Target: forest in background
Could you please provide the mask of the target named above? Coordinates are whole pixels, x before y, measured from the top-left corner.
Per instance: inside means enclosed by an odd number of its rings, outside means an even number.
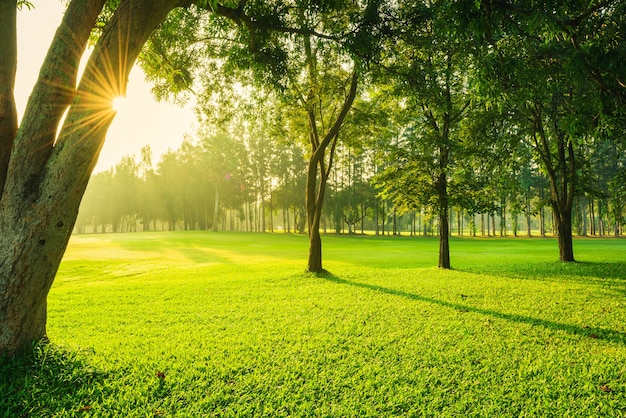
[[[307,200],[323,202],[320,229],[334,233],[509,235],[562,235],[563,260],[574,260],[566,235],[622,235],[626,201],[626,160],[623,113],[625,56],[620,5],[602,4],[509,9],[506,3],[486,6],[487,15],[479,15],[470,5],[426,2],[389,4],[374,1],[362,10],[362,22],[343,28],[340,36],[322,34],[316,28],[337,29],[329,16],[300,16],[296,19],[308,29],[254,39],[264,65],[244,61],[231,25],[215,33],[193,32],[183,44],[163,29],[151,40],[152,52],[139,58],[143,67],[148,69],[157,97],[182,101],[191,94],[195,95],[198,130],[155,163],[148,147],[138,156],[127,156],[111,169],[93,176],[84,196],[75,233],[163,230],[214,230],[306,232],[308,228]],[[191,10],[175,16],[176,28],[194,31],[201,15]],[[203,39],[211,48],[197,49],[194,39]]]
[[[115,167],[92,176],[81,205],[74,233],[198,230],[305,233],[305,216],[306,148],[303,144],[280,138],[263,138],[245,135],[236,138],[223,134],[200,138],[187,137],[180,147],[165,154],[155,163],[148,145],[139,156],[125,156]],[[437,234],[438,220],[426,202],[417,207],[399,206],[383,194],[380,176],[387,164],[389,151],[372,148],[362,142],[338,147],[335,163],[330,177],[322,224],[325,233],[430,235]],[[505,164],[497,165],[481,179],[472,178],[474,188],[450,208],[450,234],[470,236],[542,236],[555,234],[549,199],[549,182],[530,158],[524,166],[517,155],[511,155]],[[580,236],[624,235],[625,179],[626,153],[613,142],[603,142],[589,154],[582,192],[576,196],[573,210],[574,232]]]
[[[127,156],[110,170],[94,174],[86,190],[74,231],[80,233],[161,230],[215,230],[307,232],[307,215],[307,171],[316,167],[317,198],[324,202],[320,226],[327,233],[432,234],[447,226],[447,235],[559,235],[558,229],[580,235],[622,235],[626,202],[626,160],[623,110],[625,57],[620,4],[576,5],[539,8],[512,8],[499,3],[486,7],[487,17],[459,4],[421,2],[392,5],[369,2],[358,25],[342,27],[341,36],[320,33],[316,28],[337,29],[330,16],[298,16],[299,23],[310,29],[255,38],[262,66],[244,60],[232,25],[208,34],[196,28],[202,14],[190,9],[179,13],[150,40],[150,52],[140,57],[140,64],[148,71],[157,97],[184,102],[192,93],[196,99],[197,131],[154,163],[149,147],[138,156]],[[350,82],[356,93],[345,120],[331,133],[345,98],[350,96]],[[191,31],[182,43],[168,31],[173,28]],[[196,39],[202,39],[211,48],[196,49]],[[326,131],[331,141],[318,148]]]

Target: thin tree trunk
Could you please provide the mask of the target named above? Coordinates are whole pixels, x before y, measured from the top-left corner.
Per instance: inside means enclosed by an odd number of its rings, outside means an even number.
[[[487,213],[486,220],[487,236],[489,237],[491,236],[490,227],[490,215],[491,214]]]
[[[213,232],[217,232],[218,231],[219,209],[219,199],[220,197],[219,188],[216,181],[214,188],[214,204],[213,219],[213,223],[212,228]]]
[[[439,261],[438,265],[440,268],[451,269],[449,247],[449,237],[450,233],[449,222],[449,203],[447,189],[447,175],[446,171],[448,160],[448,150],[442,149],[440,153],[440,172],[437,181],[436,187],[438,195],[439,229]]]
[[[331,127],[321,141],[318,132],[314,105],[310,103],[307,114],[311,152],[308,164],[306,188],[306,211],[310,245],[307,271],[314,273],[323,273],[320,231],[319,231],[327,180],[332,166],[336,146],[340,129],[349,111],[356,96],[358,77],[358,72],[355,66],[351,78],[350,89],[343,103],[341,110]],[[311,53],[310,39],[306,38],[305,47],[310,72],[309,76],[315,78],[315,63]],[[330,144],[328,165],[325,161],[326,152]],[[315,98],[311,97],[311,102]]]
[[[375,211],[374,215],[375,219],[375,235],[378,236],[379,234],[379,215],[378,198],[375,198]]]
[[[527,232],[527,236],[530,237],[532,236],[531,227],[531,201],[529,196],[527,194],[526,205],[526,220]]]
[[[485,218],[484,213],[481,213],[481,236],[484,236],[485,234]]]

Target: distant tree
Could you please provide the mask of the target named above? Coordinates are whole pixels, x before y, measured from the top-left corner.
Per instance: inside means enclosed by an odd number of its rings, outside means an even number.
[[[137,207],[138,215],[141,219],[142,231],[149,231],[156,228],[156,222],[158,210],[157,192],[156,185],[156,174],[152,159],[152,151],[150,146],[147,145],[141,149],[139,167],[138,203]]]
[[[213,219],[212,226],[213,231],[217,231],[220,223],[220,207],[223,206],[220,199],[227,201],[232,204],[237,200],[234,194],[238,192],[239,188],[235,185],[240,179],[240,173],[241,162],[239,159],[243,153],[242,148],[243,144],[235,140],[225,133],[215,135],[205,136],[199,139],[201,170],[205,175],[202,187],[210,187],[214,193]]]
[[[83,232],[88,225],[94,233],[101,232],[105,232],[107,224],[111,224],[112,216],[112,202],[111,198],[114,187],[113,180],[113,169],[101,172],[91,176],[80,206],[77,222]]]
[[[215,65],[224,67],[229,75],[228,86],[237,81],[275,91],[277,96],[303,117],[310,152],[307,172],[306,201],[306,217],[310,243],[307,269],[312,272],[323,272],[320,227],[323,205],[329,172],[333,162],[333,156],[339,133],[357,94],[357,84],[361,67],[358,51],[367,51],[374,43],[372,33],[368,28],[372,28],[376,20],[378,1],[370,1],[364,6],[351,2],[342,1],[322,4],[303,2],[280,9],[285,12],[282,16],[276,14],[276,5],[267,5],[271,10],[265,11],[272,16],[263,27],[252,27],[254,21],[239,8],[228,9],[223,15],[251,31],[240,39],[232,31],[224,30],[225,34],[231,35],[240,42],[226,52]],[[256,62],[241,58],[245,55],[237,47],[253,51]],[[271,196],[261,181],[263,190],[259,190],[262,202]],[[291,24],[291,29],[283,30],[287,22]]]
[[[136,217],[138,212],[139,202],[138,200],[140,180],[138,176],[138,165],[134,157],[130,156],[124,156],[114,169],[113,182],[115,186],[110,196],[114,210],[113,224],[112,228],[114,232],[136,232]]]

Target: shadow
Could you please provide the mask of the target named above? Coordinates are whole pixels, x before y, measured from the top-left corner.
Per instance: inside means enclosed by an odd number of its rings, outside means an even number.
[[[617,343],[626,345],[626,333],[613,330],[595,327],[584,327],[536,318],[528,316],[504,313],[492,310],[451,302],[441,300],[393,289],[371,284],[349,281],[335,276],[330,273],[318,276],[328,281],[383,293],[417,301],[434,304],[447,308],[453,309],[464,312],[472,312],[517,323],[543,327],[551,330],[564,331],[570,334],[585,337],[602,340],[613,343]]]
[[[600,283],[612,285],[626,285],[626,262],[600,262],[578,261],[571,263],[556,261],[545,262],[532,261],[525,263],[501,263],[485,264],[474,267],[462,267],[457,270],[470,273],[488,274],[498,276],[503,276],[520,279],[526,279],[530,278],[534,280],[538,279],[551,280],[558,278],[580,280],[587,282],[591,280],[596,280]]]
[[[78,413],[92,410],[90,403],[99,400],[83,398],[76,394],[88,392],[95,386],[101,387],[108,374],[94,369],[81,358],[79,353],[70,352],[52,344],[42,342],[36,345],[32,349],[8,358],[0,358],[0,411],[4,411],[7,417],[48,416],[54,416],[62,411]]]

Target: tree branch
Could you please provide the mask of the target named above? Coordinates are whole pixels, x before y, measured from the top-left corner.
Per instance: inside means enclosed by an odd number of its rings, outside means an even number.
[[[333,138],[337,136],[342,125],[349,111],[356,96],[358,82],[359,72],[357,68],[357,64],[356,63],[352,73],[350,89],[345,99],[341,110],[337,118],[332,126],[321,142],[319,146],[315,151],[314,157],[318,159],[323,156],[325,149]]]
[[[79,63],[87,44],[91,31],[106,0],[85,1],[81,0],[73,0],[68,6],[62,21],[56,32],[43,64],[36,84],[29,98],[22,122],[13,147],[23,151],[14,154],[9,164],[5,189],[14,183],[16,188],[12,193],[35,196],[39,191],[39,185],[43,169],[52,151],[59,122],[74,96]]]
[[[261,22],[246,14],[243,9],[247,1],[243,0],[239,2],[237,9],[218,4],[215,10],[205,7],[208,10],[212,11],[221,16],[228,18],[240,26],[245,26],[249,31],[252,37],[255,31],[260,30],[264,30],[283,33],[314,36],[323,39],[338,41],[340,38],[309,29],[288,27],[286,26],[274,25]]]
[[[3,39],[0,43],[0,198],[2,195],[7,174],[9,161],[17,129],[17,113],[15,105],[14,91],[17,63],[16,10],[17,12],[17,5],[16,0],[9,0],[0,3],[0,39]]]

